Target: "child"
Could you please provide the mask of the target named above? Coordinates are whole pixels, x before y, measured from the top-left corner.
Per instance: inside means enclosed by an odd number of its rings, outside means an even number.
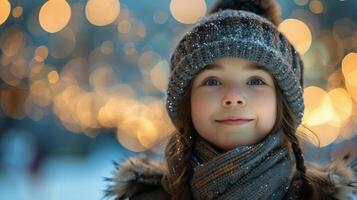
[[[278,5],[271,0],[235,0],[223,0],[217,4],[210,14],[196,24],[194,28],[184,36],[177,46],[171,58],[171,72],[167,93],[167,111],[177,130],[170,139],[165,151],[166,161],[155,161],[151,159],[138,159],[132,158],[122,164],[107,191],[108,196],[114,196],[118,199],[281,199],[345,199],[357,190],[356,175],[356,161],[350,162],[350,155],[344,156],[340,161],[336,161],[325,167],[305,163],[296,133],[297,128],[301,122],[304,110],[303,93],[303,63],[299,54],[280,31],[276,29],[280,21]]]

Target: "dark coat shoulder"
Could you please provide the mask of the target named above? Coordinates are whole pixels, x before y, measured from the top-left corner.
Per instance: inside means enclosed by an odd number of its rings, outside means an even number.
[[[348,162],[345,156],[340,160],[336,160],[327,165],[323,166],[308,162],[306,162],[306,166],[307,170],[305,174],[294,177],[294,178],[285,199],[318,199],[329,200],[350,199],[350,196],[357,194],[357,183],[356,179],[357,165],[357,159],[355,158]],[[131,158],[119,165],[116,163],[116,171],[114,177],[106,179],[112,183],[106,190],[106,197],[113,196],[116,200],[123,199],[130,199],[139,200],[143,199],[148,200],[148,199],[159,200],[170,199],[170,196],[165,189],[165,185],[163,181],[163,177],[167,172],[166,162],[154,160],[146,158],[142,159],[135,158]]]
[[[116,169],[115,174],[113,178],[107,178],[113,185],[109,185],[105,192],[105,197],[113,196],[117,200],[126,199],[135,200],[139,200],[143,199],[148,200],[152,199],[155,200],[163,200],[170,199],[169,195],[164,188],[162,182],[163,175],[166,174],[166,163],[163,161],[152,160],[147,158],[140,159],[131,157],[127,160],[119,165],[115,163]]]

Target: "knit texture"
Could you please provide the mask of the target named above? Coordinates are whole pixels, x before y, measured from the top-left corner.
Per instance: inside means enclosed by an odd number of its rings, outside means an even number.
[[[299,54],[290,43],[286,37],[268,20],[252,12],[240,10],[231,10],[227,9],[207,16],[197,23],[192,30],[186,33],[177,46],[172,55],[170,63],[171,71],[167,92],[166,108],[174,126],[177,115],[177,110],[183,96],[189,85],[197,74],[206,66],[215,62],[218,58],[233,57],[244,59],[255,62],[266,67],[276,81],[283,94],[287,100],[295,115],[295,123],[297,127],[300,124],[302,119],[304,110],[303,95],[303,63]]]
[[[202,138],[198,139],[195,145],[191,162],[194,170],[192,177],[191,184],[193,195],[195,199],[265,199],[283,199],[289,189],[291,183],[296,171],[294,157],[290,152],[288,142],[284,133],[280,130],[267,136],[264,140],[257,144],[239,147],[220,154],[215,148]]]

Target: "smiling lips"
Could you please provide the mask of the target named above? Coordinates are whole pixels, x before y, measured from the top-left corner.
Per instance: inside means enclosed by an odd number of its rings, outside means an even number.
[[[238,117],[231,117],[224,119],[220,120],[216,120],[216,122],[217,122],[228,125],[238,125],[247,123],[253,120],[253,119],[242,118]]]

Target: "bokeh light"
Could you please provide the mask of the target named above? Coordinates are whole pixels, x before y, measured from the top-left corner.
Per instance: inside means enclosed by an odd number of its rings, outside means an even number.
[[[132,25],[130,21],[128,20],[123,20],[119,22],[118,27],[118,31],[123,34],[129,33],[131,31]]]
[[[70,19],[71,15],[71,8],[67,1],[63,0],[48,0],[41,8],[39,14],[39,22],[42,28],[46,31],[50,33],[54,33],[59,31],[63,29],[68,23]]]
[[[50,71],[52,72],[48,73],[48,81],[49,83],[54,84],[58,82],[59,80],[59,76],[57,72],[58,71]]]
[[[113,43],[110,41],[105,41],[101,44],[100,48],[101,52],[106,55],[108,55],[112,53],[113,51]]]
[[[309,141],[316,146],[320,148],[324,147],[330,144],[336,140],[338,138],[340,129],[341,128],[333,126],[328,122],[319,125],[309,126],[307,127],[312,130],[314,133],[307,129],[299,126],[298,130],[303,132],[304,134],[308,136],[308,141]]]
[[[310,126],[320,125],[330,121],[333,117],[334,112],[331,100],[326,92],[322,89],[318,87],[314,86],[311,86],[304,89],[304,99],[305,111],[303,119],[303,123],[304,123]]]
[[[89,80],[90,83],[96,91],[100,92],[98,93],[104,92],[110,88],[111,86],[115,85],[117,81],[112,68],[111,66],[107,65],[108,66],[99,67],[94,70],[90,75]]]
[[[15,56],[16,55],[25,47],[26,43],[26,35],[21,31],[19,27],[15,26],[5,30],[1,36],[1,47],[2,51],[6,56],[11,57]]]
[[[21,16],[23,13],[23,8],[20,6],[18,6],[14,8],[12,12],[12,16],[15,18],[17,18],[21,17]]]
[[[334,110],[334,114],[331,123],[331,125],[338,127],[343,127],[348,121],[352,113],[352,101],[351,97],[345,89],[341,88],[337,88],[328,92],[328,94],[330,98],[333,105]]]
[[[207,8],[205,0],[171,0],[170,5],[170,11],[173,17],[179,22],[185,24],[193,24],[195,23],[203,17],[206,13]]]
[[[352,52],[350,53],[349,53],[343,58],[342,63],[342,71],[344,76],[346,77],[350,73],[357,69],[357,53],[353,52]]]
[[[159,90],[164,93],[166,89],[168,83],[169,71],[169,63],[166,61],[160,61],[151,69],[150,73],[150,77],[151,81],[155,87]]]
[[[357,57],[357,53],[355,53],[353,52],[348,54],[343,58],[342,63],[342,72],[345,79],[345,85],[349,93],[356,102],[357,100]]]
[[[24,105],[26,98],[27,94],[26,89],[25,91],[23,87],[17,87],[17,88],[10,86],[8,86],[0,90],[0,96],[1,102],[0,100],[2,110],[6,116],[16,119],[21,119],[25,117],[26,115]]]
[[[299,53],[304,54],[310,48],[312,41],[312,35],[310,30],[308,26],[303,22],[297,19],[287,19],[280,23],[278,28],[289,40],[297,50]]]
[[[120,11],[120,5],[119,0],[89,0],[86,5],[85,9],[85,13],[88,20],[88,21],[94,25],[99,26],[104,26],[110,24],[115,21],[115,20],[118,16]]]
[[[9,1],[7,0],[0,0],[0,11],[1,9],[0,16],[0,25],[4,23],[7,19],[10,13],[11,9],[11,5]]]
[[[315,14],[320,14],[324,11],[324,7],[321,1],[319,0],[312,0],[309,5],[311,11]]]
[[[38,80],[34,82],[33,82],[30,87],[30,94],[32,99],[35,104],[39,106],[44,107],[48,106],[51,102],[52,98],[52,92],[50,88],[49,87],[47,80]]]
[[[42,46],[37,47],[35,51],[34,58],[37,62],[43,62],[48,56],[48,48],[46,46],[42,45]]]
[[[18,3],[10,5],[9,1],[0,0],[0,24],[4,24],[0,33],[0,77],[2,84],[0,91],[0,113],[4,118],[23,119],[20,123],[32,120],[40,126],[46,123],[55,123],[69,131],[95,137],[100,133],[113,132],[120,144],[129,150],[140,152],[155,148],[175,130],[165,108],[165,98],[170,70],[169,58],[170,52],[181,38],[186,29],[206,15],[208,7],[205,0],[170,0],[163,4],[126,4],[119,0],[96,0],[80,1],[52,0],[28,4]],[[281,5],[291,8],[278,28],[288,39],[302,56],[304,63],[304,98],[305,110],[303,124],[314,132],[299,127],[314,145],[321,147],[351,139],[356,135],[357,119],[357,27],[353,17],[349,16],[321,19],[335,9],[330,2],[317,0],[295,0],[285,2]],[[316,141],[315,132],[320,143]]]

